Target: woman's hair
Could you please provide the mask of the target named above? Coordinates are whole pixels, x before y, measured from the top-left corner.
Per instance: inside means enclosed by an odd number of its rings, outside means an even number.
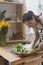
[[[25,13],[22,18],[23,23],[25,23],[25,21],[33,20],[32,19],[32,15],[29,14],[31,13]]]
[[[31,14],[28,12],[24,14],[22,18],[23,23],[25,23],[25,21],[33,20],[32,19],[32,14]]]
[[[39,16],[37,16],[31,11],[29,11],[23,15],[22,18],[23,23],[25,23],[25,21],[30,22],[28,21],[32,20],[32,16],[34,16],[34,17],[37,23],[38,21],[40,24],[41,20],[40,21]]]

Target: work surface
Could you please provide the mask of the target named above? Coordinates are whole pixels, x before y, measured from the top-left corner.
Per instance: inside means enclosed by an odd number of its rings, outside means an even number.
[[[22,63],[28,60],[30,60],[34,58],[36,58],[42,56],[43,56],[43,54],[36,54],[30,55],[26,57],[22,57],[22,58],[17,55],[12,53],[11,51],[12,49],[12,45],[14,44],[10,43],[12,44],[6,44],[8,45],[4,47],[0,47],[0,56],[4,57],[7,61],[12,62],[10,63],[15,63],[15,65],[18,64]],[[42,60],[43,62],[43,59]],[[14,64],[12,64],[12,65],[13,65]]]

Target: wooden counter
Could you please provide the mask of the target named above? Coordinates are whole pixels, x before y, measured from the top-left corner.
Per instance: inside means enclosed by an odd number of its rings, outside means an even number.
[[[9,63],[9,64],[14,65],[22,64],[23,65],[32,65],[30,64],[34,65],[40,63],[38,62],[43,62],[43,58],[40,57],[43,56],[43,54],[39,54],[29,55],[28,57],[24,57],[22,58],[17,55],[12,53],[11,51],[12,49],[12,45],[15,45],[13,43],[11,44],[7,44],[7,46],[5,47],[0,47],[0,56],[1,56],[6,59]],[[28,61],[29,60],[28,64],[26,61]],[[35,58],[36,58],[36,59],[35,60]],[[32,61],[32,59],[33,59],[33,60]],[[25,62],[27,63],[24,63]]]

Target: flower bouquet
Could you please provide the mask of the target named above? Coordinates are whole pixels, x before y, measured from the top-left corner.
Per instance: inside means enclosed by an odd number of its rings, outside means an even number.
[[[5,16],[5,12],[7,11],[4,11],[0,13],[0,46],[5,46],[6,44],[6,35],[8,30],[9,24],[7,21],[3,20]]]

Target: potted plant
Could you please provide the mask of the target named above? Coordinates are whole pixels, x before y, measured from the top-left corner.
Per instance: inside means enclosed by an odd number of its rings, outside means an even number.
[[[6,35],[8,30],[9,24],[8,22],[4,20],[6,11],[5,10],[2,12],[0,12],[0,46],[5,46],[6,40]]]

